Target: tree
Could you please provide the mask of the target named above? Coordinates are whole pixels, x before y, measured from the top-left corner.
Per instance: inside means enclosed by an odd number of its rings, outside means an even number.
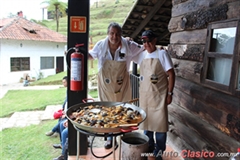
[[[67,3],[59,1],[60,0],[48,0],[41,3],[42,4],[46,4],[48,5],[47,9],[49,10],[47,11],[53,11],[54,16],[56,21],[56,30],[58,33],[59,27],[59,19],[61,14],[64,15],[66,15]]]

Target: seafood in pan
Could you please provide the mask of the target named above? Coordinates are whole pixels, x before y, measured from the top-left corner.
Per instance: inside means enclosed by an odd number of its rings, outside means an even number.
[[[132,125],[137,124],[142,121],[142,117],[138,110],[134,110],[131,108],[124,107],[120,105],[118,106],[114,106],[108,107],[100,105],[95,105],[97,106],[89,105],[91,106],[87,106],[78,109],[70,115],[70,118],[74,121],[81,125],[90,126],[88,127],[107,128],[114,128],[122,126]]]

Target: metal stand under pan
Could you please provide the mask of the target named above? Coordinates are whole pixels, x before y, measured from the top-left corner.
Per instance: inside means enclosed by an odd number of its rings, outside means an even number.
[[[113,152],[113,160],[115,160],[115,152],[118,147],[118,145],[115,144],[116,140],[115,142],[117,136],[123,135],[123,134],[127,132],[111,133],[94,133],[80,129],[74,125],[73,125],[76,130],[78,131],[77,134],[77,142],[81,141],[80,140],[80,133],[87,134],[85,135],[93,136],[93,137],[90,147],[92,155],[97,158],[105,158],[112,154]],[[92,145],[95,137],[109,137],[107,136],[112,136],[113,138],[113,150],[111,152],[104,156],[98,156],[93,153],[93,150]],[[76,156],[77,160],[78,160],[80,155],[79,156],[80,150],[79,143],[77,143],[77,158]],[[119,159],[121,159],[121,143],[119,143],[119,155]],[[120,136],[119,139],[121,140]],[[121,142],[120,140],[119,142]]]

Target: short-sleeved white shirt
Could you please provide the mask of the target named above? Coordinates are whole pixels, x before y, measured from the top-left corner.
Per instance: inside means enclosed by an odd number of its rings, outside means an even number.
[[[120,47],[116,50],[114,60],[117,61],[126,61],[127,69],[128,72],[129,70],[130,64],[134,57],[136,56],[144,50],[143,46],[141,46],[136,43],[132,41],[128,41],[127,43],[130,51],[130,53],[126,53],[127,52],[126,47],[124,47],[120,48]],[[93,49],[89,51],[89,53],[94,59],[98,59],[98,69],[99,71],[102,67],[106,59],[107,60],[113,60],[110,51],[108,47],[107,52],[108,53],[105,53],[101,54],[101,50],[102,42],[103,44],[105,39],[103,39],[96,43],[96,44],[93,48]],[[125,54],[125,56],[121,58],[120,56],[120,52]]]
[[[159,58],[161,64],[165,72],[166,72],[172,68],[173,68],[173,64],[171,59],[169,55],[165,50],[161,50],[157,48],[154,52],[150,53],[146,52],[148,51],[146,50],[133,59],[134,62],[140,65],[144,59],[155,58]]]

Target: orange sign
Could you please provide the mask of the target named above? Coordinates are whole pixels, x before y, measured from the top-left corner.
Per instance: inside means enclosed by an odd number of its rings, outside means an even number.
[[[76,16],[71,16],[70,19],[70,32],[79,33],[86,33],[86,17]]]

